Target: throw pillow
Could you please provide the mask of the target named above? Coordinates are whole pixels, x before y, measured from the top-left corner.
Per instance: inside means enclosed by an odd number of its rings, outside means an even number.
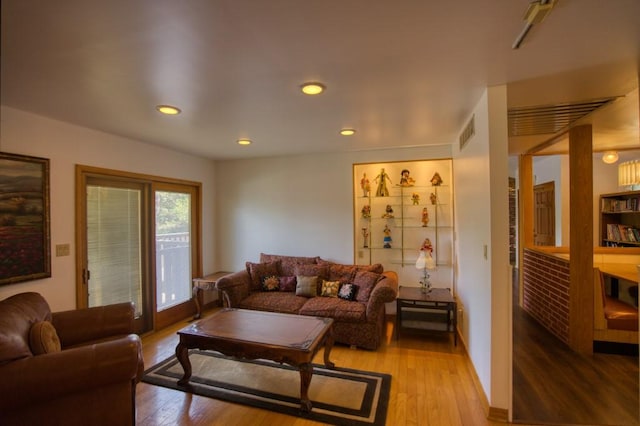
[[[357,265],[357,270],[360,271],[375,272],[373,273],[382,274],[384,270],[384,269],[383,265],[379,263],[375,264],[367,265]]]
[[[47,321],[40,321],[33,324],[30,330],[29,337],[29,341],[31,350],[34,355],[38,355],[56,352],[61,352],[61,344],[59,338],[55,329],[51,322]]]
[[[290,276],[295,275],[295,266],[298,264],[315,264],[320,257],[289,256],[285,255],[279,255],[260,253],[260,262],[262,263],[276,261],[280,260],[280,275],[285,276]]]
[[[330,281],[322,280],[321,296],[326,297],[337,297],[340,285],[340,281]]]
[[[296,277],[297,284],[296,285],[296,295],[306,297],[313,297],[317,296],[318,276],[300,276],[302,275]]]
[[[338,293],[338,297],[345,300],[352,301],[355,299],[357,288],[354,284],[348,283],[346,283],[341,286]]]
[[[282,291],[291,292],[296,290],[296,277],[294,276],[282,276],[280,277],[279,278],[279,285],[280,291]]]
[[[271,275],[269,276],[265,276],[262,280],[262,290],[265,291],[278,291],[280,286],[279,276]]]
[[[260,291],[262,284],[262,279],[267,276],[279,276],[279,261],[273,261],[275,262],[257,263],[246,262],[246,267],[251,279],[251,291]]]
[[[367,302],[369,299],[371,293],[376,284],[383,276],[372,272],[362,271],[358,271],[355,276],[353,283],[358,287],[357,300],[361,302]]]

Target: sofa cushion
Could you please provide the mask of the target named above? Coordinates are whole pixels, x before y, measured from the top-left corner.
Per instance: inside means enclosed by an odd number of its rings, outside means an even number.
[[[273,276],[271,275],[280,276],[279,267],[279,261],[272,261],[274,262],[254,263],[250,262],[246,262],[246,267],[249,274],[251,278],[251,291],[257,291],[261,290],[262,283],[262,279],[267,276]]]
[[[352,301],[355,300],[357,291],[358,291],[358,287],[355,285],[350,283],[346,283],[341,286],[338,293],[338,298],[343,299],[348,301]]]
[[[61,352],[61,345],[60,340],[54,327],[50,321],[38,321],[31,326],[29,337],[29,341],[31,350],[34,355],[38,355],[57,352]]]
[[[299,264],[295,266],[295,276],[316,276],[320,279],[324,279],[329,280],[328,266],[324,265],[312,264]]]
[[[384,268],[382,264],[378,263],[377,264],[367,265],[357,265],[356,267],[358,271],[362,271],[373,272],[378,274],[382,274],[384,272]]]
[[[263,277],[261,287],[263,291],[278,291],[280,287],[280,281],[278,276],[274,275],[271,275]]]
[[[353,282],[358,288],[356,299],[361,302],[367,302],[373,289],[378,281],[384,277],[379,274],[372,272],[362,271],[358,271],[355,277]]]
[[[285,291],[292,292],[296,290],[296,277],[294,276],[280,276],[279,279],[279,285],[280,291]]]
[[[308,300],[301,308],[299,313],[303,315],[326,317],[330,317],[337,321],[362,322],[366,322],[366,305],[362,303],[348,301],[338,298],[317,297]]]
[[[286,313],[297,314],[301,308],[309,299],[305,297],[296,296],[294,293],[282,292],[255,292],[252,293],[241,301],[238,307],[242,309],[247,309]]]
[[[318,276],[309,276],[297,275],[296,278],[296,290],[295,294],[298,296],[309,297],[314,297],[318,295]]]
[[[356,272],[356,265],[351,265],[333,264],[329,266],[329,280],[334,281],[338,281],[341,283],[348,283],[352,282]]]
[[[322,283],[320,296],[325,297],[337,297],[339,288],[340,286],[340,282],[338,281],[330,281],[322,280]]]
[[[319,257],[288,256],[284,255],[277,255],[261,253],[260,256],[260,262],[267,262],[280,261],[280,275],[285,276],[291,276],[295,275],[295,266],[299,264],[316,264],[319,258]]]

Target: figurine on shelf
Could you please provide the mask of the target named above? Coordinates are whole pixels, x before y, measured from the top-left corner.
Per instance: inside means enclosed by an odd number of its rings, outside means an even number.
[[[427,227],[429,220],[429,215],[428,210],[425,206],[422,211],[422,215],[421,219],[422,223],[422,227]]]
[[[394,218],[394,212],[392,206],[388,204],[386,207],[385,212],[386,213],[381,216],[385,219]]]
[[[383,247],[385,248],[389,248],[393,247],[391,245],[392,240],[391,235],[391,231],[387,225],[385,225],[385,227],[383,231],[384,235],[383,242]]]
[[[430,181],[433,187],[434,186],[439,186],[441,185],[443,181],[441,177],[438,172],[435,172],[435,173],[431,179]]]
[[[415,184],[415,180],[409,176],[410,174],[409,170],[404,168],[401,172],[401,177],[399,185],[405,187],[412,186]]]
[[[385,196],[389,196],[389,192],[387,186],[387,182],[388,180],[390,185],[392,183],[389,177],[384,168],[382,168],[379,175],[374,179],[374,182],[377,183],[376,196],[384,197]]]
[[[435,193],[431,193],[430,196],[430,200],[432,205],[436,205],[437,203],[437,195]]]
[[[363,197],[368,197],[370,192],[370,182],[365,172],[360,182],[362,190],[363,190]]]
[[[365,227],[363,228],[362,229],[362,233],[364,241],[363,248],[368,248],[368,241],[369,233],[367,228]]]
[[[431,242],[429,238],[425,238],[420,249],[420,251],[424,251],[425,252],[429,255],[431,255],[433,251],[433,247]]]
[[[361,210],[362,218],[367,219],[369,219],[371,216],[371,209],[370,205],[366,204],[368,205],[363,206]]]
[[[420,200],[420,196],[419,193],[415,192],[413,193],[411,198],[413,205],[418,205]]]

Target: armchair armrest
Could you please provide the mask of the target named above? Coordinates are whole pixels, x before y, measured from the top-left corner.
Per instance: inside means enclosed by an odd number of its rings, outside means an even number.
[[[129,302],[121,303],[98,307],[52,313],[52,322],[60,339],[62,347],[64,348],[87,342],[106,338],[114,336],[122,336],[134,333],[134,308],[133,303]]]
[[[398,281],[397,274],[393,271],[387,271],[383,273],[384,277],[376,285],[371,293],[366,310],[367,320],[372,321],[376,320],[381,311],[381,306],[386,303],[395,301],[397,296]]]
[[[250,291],[251,279],[249,273],[245,270],[242,270],[225,276],[219,279],[216,283],[216,288],[222,292],[225,306],[229,308],[233,308],[238,306],[241,300],[248,296]]]
[[[0,395],[0,412],[14,411],[23,406],[35,406],[45,401],[50,401],[65,395],[82,392],[116,383],[129,381],[134,387],[139,365],[140,338],[134,334],[114,340],[75,348],[53,353],[29,357],[0,366]]]

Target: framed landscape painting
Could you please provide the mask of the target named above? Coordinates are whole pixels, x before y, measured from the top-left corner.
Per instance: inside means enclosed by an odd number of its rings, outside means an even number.
[[[49,184],[49,159],[0,152],[0,285],[51,277],[50,252]]]

